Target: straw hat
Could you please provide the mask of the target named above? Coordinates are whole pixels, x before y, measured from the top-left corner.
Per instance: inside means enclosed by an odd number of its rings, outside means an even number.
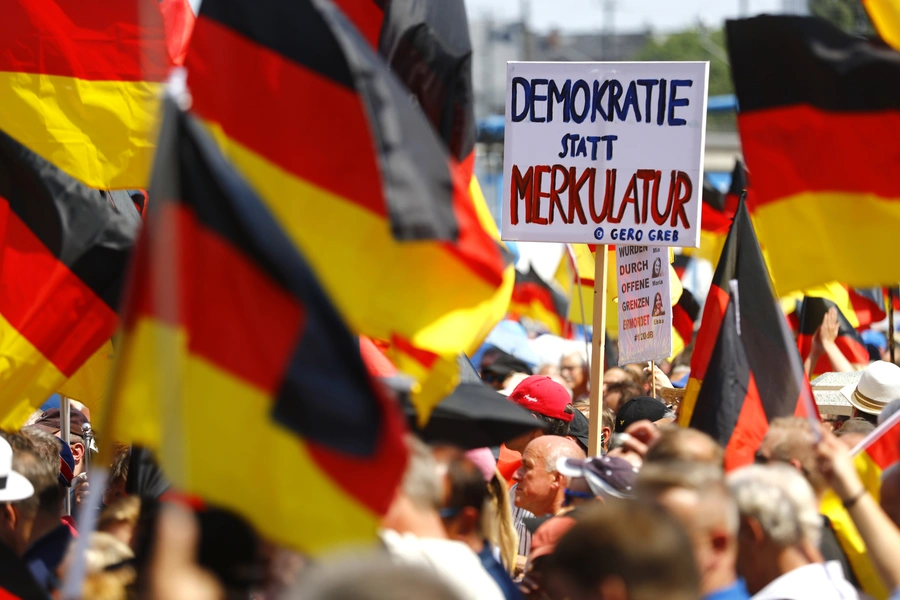
[[[841,389],[840,393],[857,409],[863,412],[874,415],[880,414],[884,407],[893,400],[900,399],[900,367],[892,363],[881,361],[876,361],[869,365],[863,372],[857,385],[849,385]]]
[[[12,470],[13,451],[9,443],[4,438],[0,438],[0,502],[14,502],[28,498],[32,496],[34,491],[32,484],[22,475]]]

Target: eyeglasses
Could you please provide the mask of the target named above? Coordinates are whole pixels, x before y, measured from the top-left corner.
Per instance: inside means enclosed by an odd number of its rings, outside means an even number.
[[[564,502],[563,506],[569,506],[574,499],[587,499],[592,500],[596,497],[593,494],[585,492],[580,492],[567,489],[564,492]]]

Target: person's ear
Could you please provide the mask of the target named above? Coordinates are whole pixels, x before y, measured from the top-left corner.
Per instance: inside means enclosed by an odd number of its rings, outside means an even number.
[[[85,452],[85,448],[83,444],[78,442],[76,442],[69,445],[76,463],[80,461],[83,457]]]
[[[4,503],[0,509],[0,521],[10,530],[14,530],[19,517],[13,506],[9,503]]]
[[[798,472],[804,473],[804,469],[802,464],[801,461],[795,458],[791,458],[788,463],[795,468]]]

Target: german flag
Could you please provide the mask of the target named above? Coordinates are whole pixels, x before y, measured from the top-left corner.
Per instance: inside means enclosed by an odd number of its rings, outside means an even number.
[[[509,313],[517,318],[526,317],[538,322],[545,326],[549,332],[555,335],[563,335],[568,311],[568,303],[563,295],[540,277],[531,266],[528,273],[516,272],[515,285],[513,290],[509,308]]]
[[[470,183],[423,114],[409,102],[409,91],[395,78],[361,35],[331,3],[287,0],[264,0],[252,3],[223,0],[201,5],[187,61],[193,108],[215,136],[224,152],[240,170],[287,230],[354,331],[391,342],[390,358],[399,368],[424,383],[416,402],[424,418],[458,378],[456,357],[461,351],[473,352],[495,322],[505,314],[514,281],[512,272],[504,279],[508,258],[470,191]]]
[[[0,131],[0,222],[3,234],[0,240],[0,357],[4,366],[0,378],[0,426],[16,429],[39,406],[87,364],[99,363],[108,367],[109,341],[119,324],[117,309],[126,266],[137,232],[138,217],[130,200],[118,209],[106,194],[82,185],[8,135]],[[104,386],[94,387],[90,398],[80,393],[78,399],[89,402],[98,400]]]
[[[274,216],[222,156],[201,123],[168,104],[150,194],[154,202],[136,253],[125,316],[123,341],[110,402],[98,417],[110,439],[137,443],[156,451],[166,475],[179,490],[243,515],[268,539],[312,555],[374,538],[380,515],[386,511],[405,467],[402,414],[368,376],[356,341]],[[242,448],[223,459],[222,440],[232,440]]]
[[[861,337],[835,302],[827,298],[811,296],[804,296],[801,307],[799,321],[799,334],[797,338],[797,343],[801,357],[805,360],[810,354],[814,337],[826,314],[832,307],[837,309],[837,314],[839,326],[838,336],[835,343],[843,355],[851,363],[866,365],[869,361],[869,354]],[[835,370],[835,366],[831,362],[827,355],[822,355],[812,367],[812,374],[816,375]]]
[[[417,0],[388,0],[384,5],[384,16],[378,46],[379,52],[389,64],[392,71],[413,92],[429,121],[445,144],[451,156],[471,175],[474,162],[474,150],[476,133],[472,76],[472,49],[464,0],[446,0],[422,3]],[[338,5],[355,4],[367,4],[342,0]]]
[[[872,324],[880,321],[886,318],[886,304],[883,290],[879,287],[874,287],[870,288],[849,288],[849,298],[858,323],[855,327],[859,329],[863,329],[867,328]]]
[[[881,38],[887,43],[894,48],[900,50],[900,4],[895,0],[861,0],[870,18]]]
[[[788,16],[762,16],[746,20],[730,21],[726,25],[731,66],[740,109],[738,121],[744,155],[754,179],[750,207],[761,244],[765,247],[775,286],[781,295],[835,279],[851,286],[865,287],[900,280],[900,262],[877,258],[885,256],[885,240],[893,239],[900,225],[900,197],[894,176],[899,159],[895,148],[900,129],[900,54],[890,48],[848,35],[821,19]]]
[[[682,352],[686,346],[690,344],[693,338],[695,324],[699,317],[701,307],[691,292],[687,289],[683,289],[681,296],[673,307],[672,316],[673,340],[673,356],[676,356]]]
[[[793,414],[805,415],[812,402],[800,359],[790,331],[774,295],[760,248],[745,203],[740,202],[707,298],[692,357],[690,378],[679,416],[679,424],[697,428],[711,435],[725,447],[726,469],[732,469],[751,463],[772,419]]]
[[[70,175],[91,187],[107,189],[147,187],[155,145],[158,96],[171,64],[167,51],[165,29],[157,0],[133,0],[114,2],[99,0],[11,0],[5,3],[0,26],[0,103],[5,132]]]
[[[861,455],[877,467],[880,473],[900,461],[900,413],[895,413],[864,439],[860,443],[853,451],[853,455]]]

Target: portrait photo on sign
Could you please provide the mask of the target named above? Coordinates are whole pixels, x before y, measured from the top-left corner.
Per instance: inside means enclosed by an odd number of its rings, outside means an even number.
[[[659,278],[662,270],[662,262],[660,258],[657,258],[654,263],[652,273],[652,278]]]
[[[652,312],[652,316],[661,316],[666,314],[661,294],[657,293],[655,297],[654,303],[654,307]]]

